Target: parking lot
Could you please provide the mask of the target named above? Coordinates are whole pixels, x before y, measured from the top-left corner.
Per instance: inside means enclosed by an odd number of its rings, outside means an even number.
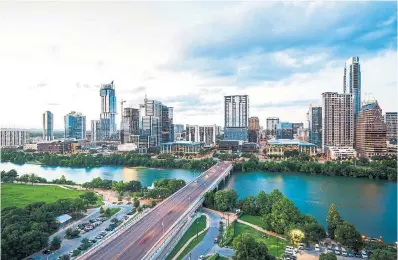
[[[61,248],[55,251],[50,254],[44,254],[42,251],[31,256],[34,260],[45,259],[58,259],[61,255],[70,254],[74,250],[81,246],[81,240],[85,238],[89,240],[96,240],[96,243],[104,237],[100,238],[101,234],[108,234],[111,230],[110,228],[107,232],[106,229],[112,224],[111,219],[116,218],[121,221],[120,223],[124,222],[127,218],[132,216],[126,217],[127,213],[131,212],[133,208],[132,205],[120,205],[108,204],[108,207],[117,207],[121,210],[109,218],[101,220],[99,219],[100,215],[98,208],[98,213],[91,214],[89,219],[85,218],[76,222],[69,226],[72,230],[76,229],[80,227],[80,236],[76,238],[70,239],[65,239],[65,233],[66,229],[62,229],[52,236],[52,237],[56,235],[62,240]],[[89,244],[95,244],[93,241]]]

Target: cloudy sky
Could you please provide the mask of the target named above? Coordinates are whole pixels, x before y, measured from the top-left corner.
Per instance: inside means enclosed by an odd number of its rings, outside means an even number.
[[[72,110],[82,112],[90,120],[99,118],[100,110],[99,84],[115,80],[118,103],[121,99],[128,100],[127,104],[137,108],[147,93],[148,99],[155,99],[174,107],[175,122],[185,124],[223,124],[223,95],[248,94],[250,98],[250,116],[258,116],[262,126],[268,116],[278,116],[282,121],[305,122],[308,104],[321,102],[321,93],[327,91],[343,92],[343,63],[351,56],[360,56],[362,72],[362,96],[370,92],[379,102],[383,111],[397,111],[397,4],[393,2],[349,2],[261,2],[241,3],[237,2],[197,3],[192,2],[154,3],[129,2],[107,3],[103,2],[43,3],[0,3],[0,57],[1,83],[0,121],[3,127],[41,128],[41,114],[47,109],[55,113],[55,128],[63,129],[63,116]]]

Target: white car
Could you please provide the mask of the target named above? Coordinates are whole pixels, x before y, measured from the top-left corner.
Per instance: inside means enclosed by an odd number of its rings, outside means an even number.
[[[342,256],[347,256],[348,255],[346,249],[345,248],[341,248]]]
[[[367,254],[363,249],[361,252],[362,258],[367,259],[368,258]]]
[[[320,251],[320,249],[319,244],[315,244],[315,249],[316,251]]]
[[[200,255],[198,259],[200,260],[204,259],[204,255]]]

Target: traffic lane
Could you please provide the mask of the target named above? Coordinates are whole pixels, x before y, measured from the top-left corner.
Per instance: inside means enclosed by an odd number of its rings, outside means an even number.
[[[132,247],[138,240],[131,241],[130,237],[136,233],[135,237],[144,238],[144,234],[148,233],[154,229],[152,218],[157,215],[158,218],[165,214],[167,210],[165,210],[169,204],[181,203],[180,197],[195,196],[196,196],[202,192],[207,188],[207,184],[215,180],[219,176],[215,174],[212,174],[218,171],[209,171],[208,177],[206,175],[199,179],[198,178],[198,183],[200,182],[204,184],[202,189],[198,190],[196,194],[191,192],[193,187],[188,187],[174,198],[171,199],[164,204],[161,205],[158,209],[159,212],[154,212],[156,209],[147,216],[143,218],[140,227],[134,225],[125,232],[122,239],[118,240],[118,243],[113,242],[116,240],[112,241],[107,245],[103,248],[97,251],[90,259],[110,259],[111,257],[116,255],[116,259],[123,254],[127,254],[130,260],[132,256],[130,251],[133,250],[132,254],[136,255],[138,251],[143,257],[143,252],[146,253],[150,249],[149,245],[152,246],[155,244],[162,234],[159,237],[159,234],[150,238],[146,238],[148,246],[140,246],[139,249],[141,250],[136,250]],[[169,222],[165,223],[165,229],[170,227],[175,221],[186,210],[185,206],[182,206],[182,211],[178,213],[173,214],[173,219]],[[122,251],[125,246],[127,246],[127,250]],[[196,186],[195,182],[189,185]]]
[[[126,249],[117,259],[121,260],[134,259],[141,259],[147,252],[147,248],[143,247],[142,244],[147,244],[151,247],[163,236],[163,232],[161,223],[163,222],[166,232],[166,226],[171,227],[175,222],[186,210],[189,206],[189,199],[185,199],[181,204],[181,205],[174,206],[178,208],[178,209],[173,210],[170,214],[166,214],[166,216],[155,224],[151,230],[148,235],[144,236],[143,240],[140,241],[139,244],[135,244]],[[195,193],[191,193],[191,197],[192,196],[200,195],[204,188],[202,185],[201,189],[196,189]]]

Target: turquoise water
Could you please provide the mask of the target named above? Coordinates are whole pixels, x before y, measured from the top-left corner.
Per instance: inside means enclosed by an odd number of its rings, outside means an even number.
[[[226,184],[226,188],[234,188],[238,193],[240,198],[257,194],[262,190],[268,193],[275,189],[279,189],[283,194],[294,202],[301,212],[313,215],[317,220],[326,225],[326,214],[331,203],[335,203],[344,219],[354,224],[361,233],[368,236],[377,237],[382,236],[386,242],[397,242],[397,185],[393,182],[340,177],[320,176],[311,176],[299,173],[275,173],[251,172],[249,173],[233,173]],[[0,163],[0,170],[16,169],[20,175],[34,173],[49,180],[55,179],[65,175],[66,179],[81,183],[89,181],[96,177],[107,179],[128,181],[133,180],[139,180],[145,186],[151,186],[155,179],[172,178],[183,179],[189,183],[199,172],[171,169],[166,170],[158,169],[148,169],[111,166],[92,168],[49,167],[37,165],[17,165],[9,163]]]

